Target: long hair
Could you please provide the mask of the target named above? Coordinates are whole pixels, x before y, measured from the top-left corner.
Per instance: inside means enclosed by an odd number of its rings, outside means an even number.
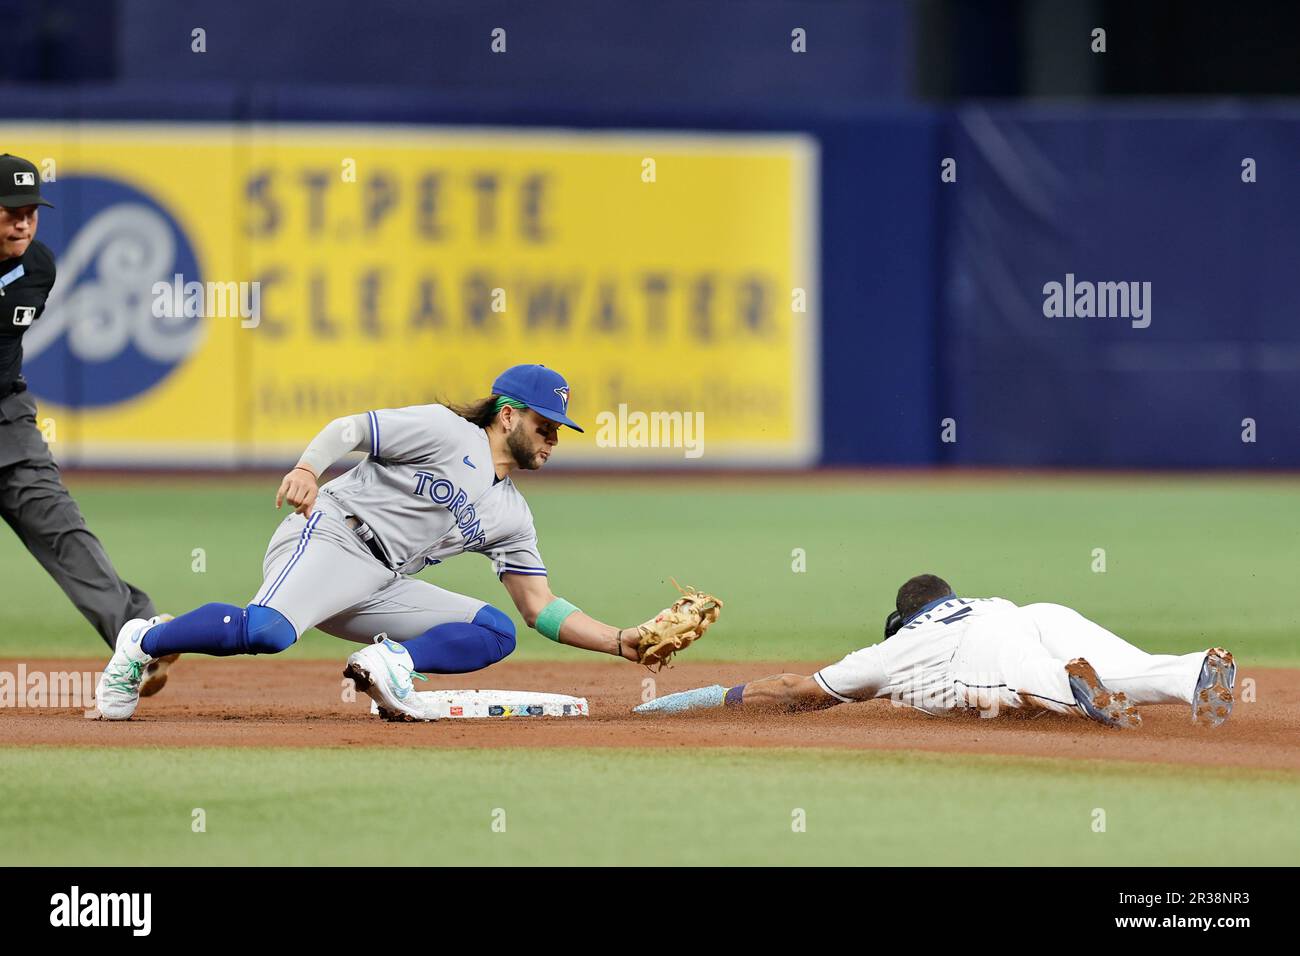
[[[443,403],[461,417],[479,427],[487,429],[495,420],[498,412],[496,403],[499,396],[494,394],[485,398],[462,404],[447,402]]]

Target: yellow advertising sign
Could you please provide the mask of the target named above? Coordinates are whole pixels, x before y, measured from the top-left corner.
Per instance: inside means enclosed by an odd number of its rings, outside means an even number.
[[[496,374],[513,363],[539,362],[560,371],[571,384],[570,415],[588,429],[583,436],[565,431],[556,460],[614,467],[655,463],[809,463],[818,451],[816,147],[802,136],[475,130],[409,127],[62,124],[0,126],[7,149],[49,170],[44,191],[58,208],[43,212],[38,237],[55,249],[61,273],[45,315],[27,332],[25,369],[43,413],[60,424],[55,452],[64,462],[285,463],[330,419],[366,409],[485,396]]]

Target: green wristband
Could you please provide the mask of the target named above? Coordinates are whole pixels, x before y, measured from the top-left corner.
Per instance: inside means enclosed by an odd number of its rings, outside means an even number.
[[[580,611],[577,607],[566,600],[557,597],[544,608],[538,616],[535,625],[535,629],[546,638],[558,642],[560,629],[564,621],[573,613]]]

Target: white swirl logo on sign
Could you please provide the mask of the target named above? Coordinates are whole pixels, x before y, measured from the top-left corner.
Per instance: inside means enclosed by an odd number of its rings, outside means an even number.
[[[192,250],[170,216],[141,196],[138,201],[111,201],[90,215],[58,257],[58,277],[42,317],[34,323],[24,338],[25,367],[35,391],[47,397],[72,406],[101,406],[130,399],[152,387],[196,350],[203,337],[203,320],[192,316],[156,316],[151,306],[154,283],[171,280],[175,273],[198,277]],[[87,198],[128,191],[121,183],[85,180]]]

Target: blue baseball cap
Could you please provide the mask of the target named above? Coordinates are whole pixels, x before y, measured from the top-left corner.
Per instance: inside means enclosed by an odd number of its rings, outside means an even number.
[[[566,415],[569,398],[569,386],[560,374],[541,365],[525,364],[511,367],[500,374],[492,385],[492,393],[521,402],[547,419],[569,427],[579,432],[584,430]]]

